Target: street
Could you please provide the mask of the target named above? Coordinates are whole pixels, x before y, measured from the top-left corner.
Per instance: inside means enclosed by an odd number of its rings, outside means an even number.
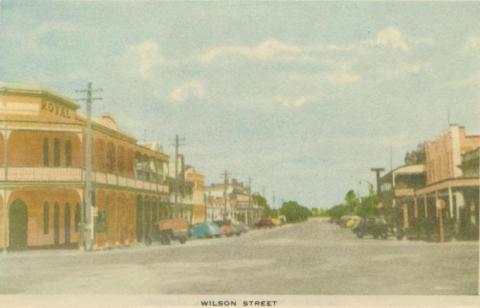
[[[368,294],[474,295],[478,293],[478,242],[453,242],[441,244],[392,239],[376,240],[369,237],[359,240],[350,231],[316,218],[300,224],[287,225],[270,230],[254,230],[239,237],[204,240],[192,240],[183,245],[174,242],[171,246],[162,246],[156,243],[149,247],[138,246],[86,253],[75,250],[44,250],[16,252],[0,257],[0,293],[31,294],[102,294],[106,293],[125,294],[310,294],[318,295],[341,294],[355,295]]]

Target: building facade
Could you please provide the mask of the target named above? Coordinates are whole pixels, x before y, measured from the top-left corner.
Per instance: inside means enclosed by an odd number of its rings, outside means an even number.
[[[205,186],[205,179],[204,175],[200,173],[192,167],[188,165],[186,172],[186,181],[192,183],[192,224],[206,221],[206,209]]]
[[[0,249],[20,249],[40,247],[76,247],[82,240],[82,232],[87,212],[84,207],[85,187],[86,120],[78,111],[79,107],[76,102],[62,95],[40,87],[27,85],[0,83],[0,197],[2,204],[0,211]],[[136,139],[121,131],[113,118],[108,113],[92,122],[93,191],[92,196],[93,208],[90,219],[93,223],[94,248],[103,248],[145,241],[155,221],[170,214],[167,178],[169,156],[163,153],[138,144]]]
[[[228,220],[231,221],[244,223],[248,225],[253,225],[261,218],[262,210],[251,195],[250,188],[246,186],[242,183],[234,179],[225,183],[212,184],[206,188],[207,204],[207,220],[212,221]]]
[[[177,164],[175,164],[175,158],[171,159],[169,165],[169,171],[168,180],[170,195],[170,201],[172,214],[171,218],[185,218],[191,225],[193,217],[193,182],[187,179],[187,171],[188,167],[185,163],[185,157],[180,153],[177,157]]]
[[[478,165],[480,142],[480,136],[466,134],[465,128],[457,125],[451,125],[448,130],[434,140],[425,143],[426,160],[423,167],[418,166],[417,181],[408,180],[404,181],[409,189],[399,191],[400,187],[393,187],[394,198],[393,204],[397,204],[397,208],[401,210],[401,225],[412,238],[425,238],[440,241],[444,241],[454,238],[478,239],[479,225],[479,201],[480,179],[478,171]],[[388,195],[382,194],[383,199],[388,203]],[[420,185],[423,180],[425,185]]]

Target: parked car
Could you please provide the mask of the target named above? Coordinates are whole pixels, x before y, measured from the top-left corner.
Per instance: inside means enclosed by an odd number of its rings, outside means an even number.
[[[275,226],[271,219],[260,219],[255,225],[256,228],[271,228]]]
[[[217,220],[219,221],[214,221],[214,225],[215,224],[220,228],[221,232],[224,236],[229,237],[233,235],[233,231],[232,230],[230,221],[225,220]]]
[[[236,235],[236,236],[240,236],[243,232],[244,233],[248,232],[249,229],[244,223],[240,222],[236,222],[231,224],[232,233]]]
[[[273,223],[275,226],[279,226],[282,225],[282,220],[281,222],[280,218],[273,218],[271,219]]]
[[[198,223],[191,226],[190,230],[190,234],[192,237],[199,238],[206,238],[219,237],[223,234],[219,227],[215,224],[211,222],[201,222],[203,223]]]
[[[338,224],[342,227],[347,227],[347,222],[352,219],[353,215],[345,215],[343,216],[342,216],[337,224]]]
[[[175,218],[173,219],[168,219],[160,220],[153,228],[153,239],[158,241],[162,244],[166,245],[170,244],[171,240],[177,240],[182,244],[186,243],[188,236],[189,232],[188,223],[185,218]]]
[[[346,223],[346,227],[350,229],[352,229],[356,227],[359,223],[361,221],[361,217],[357,216],[351,216],[349,220]]]
[[[357,226],[353,228],[353,232],[357,235],[358,238],[362,238],[366,235],[371,235],[375,238],[381,237],[387,240],[388,236],[388,225],[385,220],[386,219],[380,218],[368,218],[364,219],[361,219]]]

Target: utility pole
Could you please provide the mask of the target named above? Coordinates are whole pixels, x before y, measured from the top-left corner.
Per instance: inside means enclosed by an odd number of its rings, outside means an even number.
[[[393,148],[394,147],[390,146],[390,171],[394,170],[393,169]]]
[[[9,217],[8,210],[8,191],[6,187],[6,184],[8,180],[8,144],[9,132],[6,120],[4,120],[3,137],[4,146],[3,147],[3,162],[4,172],[3,207],[3,225],[4,245],[3,254],[6,255],[7,253],[7,244],[9,240],[8,217]]]
[[[228,178],[229,174],[227,170],[225,170],[223,174],[224,180],[224,193],[223,191],[224,198],[224,204],[223,219],[225,222],[227,215],[227,186],[229,181]]]
[[[179,148],[180,146],[184,145],[185,140],[186,139],[177,135],[176,135],[174,140],[175,152],[175,170],[174,191],[174,205],[175,211],[178,211],[178,168]]]
[[[104,91],[101,89],[92,89],[92,83],[88,82],[86,89],[78,90],[75,92],[79,93],[86,93],[87,98],[79,100],[86,101],[86,136],[85,159],[85,177],[84,200],[81,216],[81,234],[84,247],[85,250],[90,251],[93,249],[94,239],[94,224],[93,220],[94,216],[92,202],[92,122],[91,118],[92,108],[92,103],[96,100],[101,100],[101,97],[93,97],[92,93]],[[81,250],[83,245],[78,245]]]
[[[252,224],[253,217],[251,201],[251,177],[249,177],[248,180],[248,203],[247,220],[247,225]]]
[[[273,192],[272,201],[272,208],[275,209],[276,207],[275,192]]]

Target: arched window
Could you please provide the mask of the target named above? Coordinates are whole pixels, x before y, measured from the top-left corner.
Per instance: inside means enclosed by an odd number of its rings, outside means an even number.
[[[43,140],[43,158],[44,166],[47,167],[48,167],[49,163],[49,142],[48,138],[45,137]]]
[[[54,166],[56,167],[60,166],[61,157],[60,156],[60,140],[57,138],[55,138],[54,141]]]
[[[94,150],[93,163],[97,171],[104,171],[105,169],[105,145],[104,141],[100,139],[96,139],[95,142]]]
[[[65,143],[65,164],[68,168],[69,167],[72,165],[72,144],[70,140],[67,140]]]
[[[49,228],[49,206],[48,202],[46,202],[44,203],[43,212],[43,230],[44,234],[48,234]]]

